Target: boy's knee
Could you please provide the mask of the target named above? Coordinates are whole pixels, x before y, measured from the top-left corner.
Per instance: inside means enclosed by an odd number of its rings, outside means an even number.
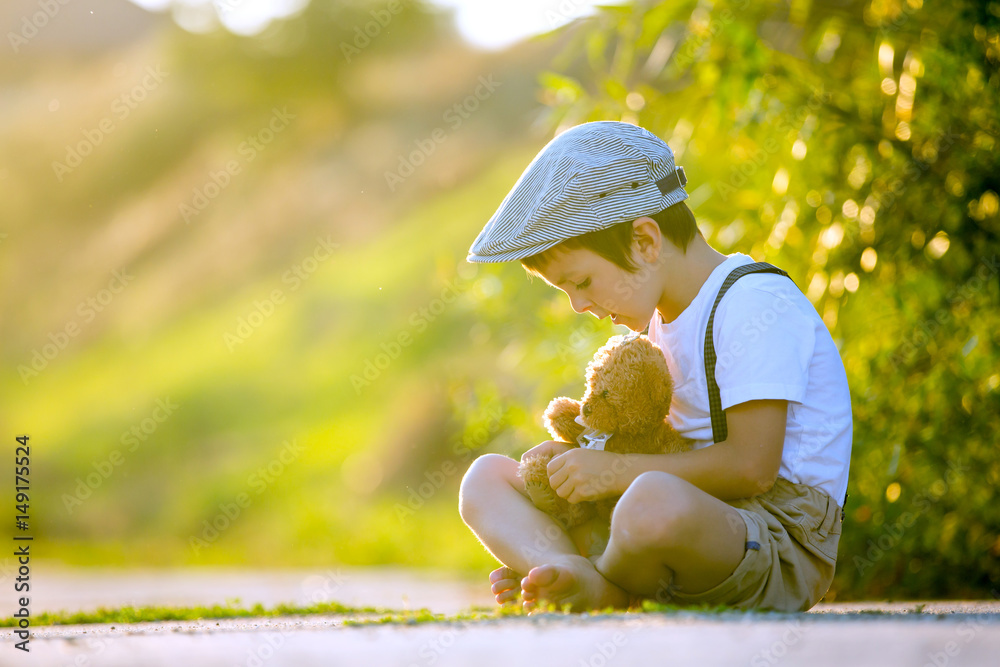
[[[462,479],[459,492],[459,512],[463,519],[467,519],[469,515],[485,504],[490,502],[490,498],[494,497],[496,483],[504,481],[508,478],[512,471],[516,474],[517,462],[506,456],[494,453],[487,453],[476,458],[465,473]]]
[[[622,498],[627,498],[631,501],[657,504],[662,507],[669,501],[684,495],[684,489],[679,488],[688,482],[672,474],[660,471],[647,471],[637,476],[635,480],[630,484]]]
[[[678,488],[683,480],[668,473],[653,471],[640,474],[617,502],[612,518],[611,527],[614,538],[619,547],[626,551],[637,552],[665,546],[678,539],[682,522],[690,510],[686,493]]]

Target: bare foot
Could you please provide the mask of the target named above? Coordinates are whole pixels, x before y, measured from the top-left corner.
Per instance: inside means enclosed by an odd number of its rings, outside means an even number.
[[[508,567],[503,566],[491,572],[490,577],[491,585],[491,590],[495,595],[497,603],[503,606],[515,602],[520,591],[520,575]]]
[[[573,612],[610,607],[617,609],[627,609],[630,601],[628,593],[608,580],[596,570],[591,560],[582,556],[566,555],[557,562],[543,565],[531,569],[526,577],[521,580],[521,590],[524,610],[530,613],[541,602],[551,602],[560,607],[569,603]]]

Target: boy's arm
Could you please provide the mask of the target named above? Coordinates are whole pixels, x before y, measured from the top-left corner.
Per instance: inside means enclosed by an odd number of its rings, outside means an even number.
[[[636,477],[646,471],[661,471],[670,473],[682,478],[723,501],[757,495],[770,489],[777,477],[781,461],[786,426],[788,400],[752,400],[732,406],[726,410],[728,429],[728,439],[700,449],[677,453],[645,455],[625,455],[625,468],[619,475],[618,493],[623,493]]]

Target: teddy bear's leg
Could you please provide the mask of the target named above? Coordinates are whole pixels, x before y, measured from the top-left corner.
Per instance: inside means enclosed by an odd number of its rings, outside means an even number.
[[[574,527],[586,522],[596,516],[596,509],[593,502],[583,501],[578,503],[572,503],[566,502],[567,509],[564,521],[568,527]]]
[[[558,521],[565,530],[569,530],[586,522],[595,516],[595,509],[590,502],[571,503],[556,494],[550,485],[546,484],[544,488],[539,486],[535,487],[535,496],[529,488],[528,493],[536,507],[543,510]]]
[[[607,506],[608,502],[604,500],[588,503],[593,509],[593,515],[578,527],[580,553],[588,558],[592,563],[596,563],[598,558],[603,554],[611,538],[611,513]]]
[[[609,522],[615,506],[616,506],[617,502],[620,497],[615,497],[611,498],[606,498],[596,501],[597,513],[601,518]]]
[[[554,518],[566,529],[580,524],[592,517],[595,511],[592,503],[570,503],[559,495],[552,489],[548,478],[547,465],[552,456],[531,456],[524,460],[519,467],[518,474],[524,482],[526,492],[534,505]]]
[[[566,502],[558,496],[547,482],[526,480],[525,484],[525,488],[528,495],[535,507],[556,518],[562,521],[562,517],[567,514],[561,503]]]
[[[588,558],[594,563],[606,549],[610,538],[610,529],[609,522],[601,516],[599,512],[595,512],[594,516],[582,524],[573,529],[574,540],[580,549],[582,555]]]
[[[619,497],[602,499],[594,502],[594,516],[590,524],[591,530],[590,537],[590,550],[589,557],[593,562],[604,552],[610,539],[610,523],[613,510],[617,503]]]
[[[546,468],[551,456],[532,456],[524,460],[518,470],[518,474],[524,482],[526,493],[537,508],[556,518],[565,525],[566,519],[571,512],[569,503],[557,495],[550,485]]]
[[[592,563],[596,565],[597,561],[606,549],[610,538],[608,531],[598,531],[596,528],[592,530],[591,537],[590,550],[587,557]]]

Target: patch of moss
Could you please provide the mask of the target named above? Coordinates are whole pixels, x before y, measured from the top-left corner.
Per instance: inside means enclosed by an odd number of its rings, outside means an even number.
[[[434,622],[457,622],[491,620],[512,617],[536,617],[540,614],[553,614],[595,617],[621,615],[624,611],[610,607],[576,614],[571,613],[569,603],[561,605],[549,603],[537,606],[530,616],[518,605],[510,605],[494,607],[472,607],[468,611],[450,615],[432,612],[426,608],[398,613],[392,613],[378,618],[364,619],[346,619],[344,625],[358,626],[363,625],[398,624],[413,625]],[[682,611],[709,614],[719,614],[727,612],[747,613],[748,612],[723,605],[693,605],[684,607],[644,600],[641,608],[633,609],[632,613],[672,613]]]
[[[399,611],[370,607],[350,607],[334,602],[318,603],[306,606],[280,603],[268,609],[259,603],[247,608],[235,606],[238,600],[222,605],[181,607],[153,606],[127,606],[110,608],[100,607],[96,611],[78,612],[59,611],[40,613],[32,616],[32,626],[108,623],[125,623],[254,617],[268,617],[321,614],[355,614],[359,613],[394,614]],[[9,617],[0,620],[0,627],[12,627],[17,625],[17,619]]]
[[[344,621],[344,625],[400,624],[413,625],[431,622],[452,622],[475,621],[500,618],[512,616],[524,616],[528,615],[517,605],[504,606],[491,609],[483,607],[475,607],[468,611],[450,615],[432,612],[425,608],[387,614],[378,618],[368,619],[348,619]]]

